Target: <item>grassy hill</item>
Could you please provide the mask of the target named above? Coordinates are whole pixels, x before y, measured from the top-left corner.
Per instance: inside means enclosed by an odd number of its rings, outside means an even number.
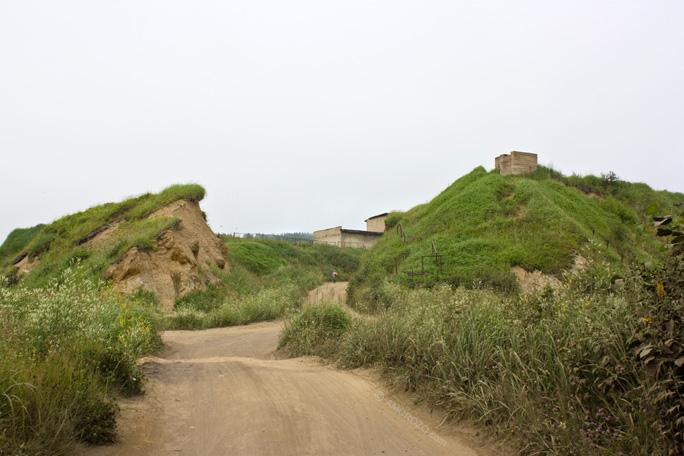
[[[184,200],[197,202],[203,199],[206,190],[198,185],[174,185],[157,194],[146,194],[117,203],[109,203],[93,207],[84,211],[63,217],[47,225],[38,225],[32,228],[14,230],[0,248],[0,275],[9,276],[11,280],[16,280],[16,268],[12,266],[24,257],[31,261],[39,260],[35,268],[23,279],[26,286],[44,286],[57,277],[75,260],[80,260],[92,275],[99,278],[108,266],[122,257],[131,247],[136,246],[142,250],[154,248],[153,242],[161,232],[175,225],[179,221],[174,218],[162,217],[151,220],[147,218],[152,213],[179,200]],[[106,227],[115,223],[119,224],[118,234],[95,248],[87,247],[86,243]]]
[[[684,201],[683,194],[652,190],[648,185],[623,182],[612,176],[567,177],[542,166],[531,176],[501,176],[497,171],[487,172],[481,166],[455,182],[429,203],[415,207],[407,212],[391,214],[385,222],[390,229],[375,247],[364,256],[359,273],[352,280],[351,295],[354,300],[378,301],[378,285],[388,276],[393,281],[407,285],[433,285],[438,281],[458,286],[487,285],[502,290],[513,290],[517,284],[509,268],[516,266],[551,274],[559,274],[573,265],[575,252],[600,260],[617,261],[624,259],[645,261],[658,251],[659,244],[652,236],[643,214],[651,203],[667,210]],[[436,257],[426,257],[433,253],[433,243],[441,259],[441,270]],[[425,272],[412,277],[406,271]]]

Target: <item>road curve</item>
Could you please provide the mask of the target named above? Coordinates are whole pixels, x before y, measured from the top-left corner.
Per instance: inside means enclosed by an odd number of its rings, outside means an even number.
[[[247,326],[199,331],[167,331],[163,336],[167,348],[161,356],[141,359],[142,367],[149,380],[144,396],[121,400],[122,411],[119,420],[120,438],[118,443],[105,447],[79,447],[78,456],[160,456],[177,455],[208,456],[231,455],[282,456],[293,455],[430,455],[488,456],[494,452],[474,444],[474,439],[451,425],[438,427],[438,417],[432,417],[427,410],[413,410],[409,398],[393,396],[366,371],[340,371],[330,366],[323,365],[314,358],[276,359],[275,351],[282,322],[267,322]]]

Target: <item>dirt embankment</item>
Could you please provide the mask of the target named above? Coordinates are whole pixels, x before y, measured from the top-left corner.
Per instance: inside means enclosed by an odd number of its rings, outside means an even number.
[[[248,326],[200,331],[171,331],[163,334],[167,349],[160,357],[140,360],[148,378],[147,393],[141,397],[123,400],[120,422],[120,443],[107,447],[79,448],[78,456],[185,455],[213,456],[224,455],[436,455],[487,456],[501,453],[477,444],[473,432],[448,424],[440,427],[438,417],[425,408],[413,405],[409,396],[393,394],[368,370],[339,371],[332,367],[323,365],[315,358],[277,359],[275,353],[282,322],[268,322]]]
[[[226,247],[208,226],[197,202],[179,201],[153,213],[149,218],[168,217],[175,217],[179,219],[178,225],[172,229],[164,231],[155,242],[157,250],[149,251],[141,251],[135,247],[129,250],[120,261],[110,266],[105,274],[105,278],[114,280],[117,290],[128,293],[135,292],[140,288],[157,293],[164,309],[171,309],[176,298],[180,298],[194,291],[205,291],[208,283],[222,284],[215,273],[215,269],[226,272],[230,270]],[[102,236],[112,236],[111,230],[105,230],[89,242],[97,244]]]

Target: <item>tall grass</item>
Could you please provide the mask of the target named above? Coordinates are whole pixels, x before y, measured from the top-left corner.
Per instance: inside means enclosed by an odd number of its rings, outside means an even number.
[[[279,343],[280,347],[288,346],[294,356],[312,355],[329,356],[335,353],[338,338],[350,328],[352,321],[351,315],[338,304],[328,304],[324,304],[308,307],[293,317],[286,325],[281,335]]]
[[[656,310],[631,292],[639,286],[635,278],[626,288],[617,289],[610,283],[611,270],[594,265],[585,275],[568,277],[564,289],[526,298],[506,297],[492,291],[440,286],[433,290],[410,290],[386,281],[381,287],[391,306],[372,319],[354,319],[350,325],[340,325],[338,331],[330,331],[308,310],[293,319],[280,341],[295,353],[314,353],[329,357],[348,367],[375,365],[380,367],[391,379],[433,403],[444,406],[452,416],[475,421],[518,445],[522,454],[579,455],[628,454],[633,455],[678,454],[681,428],[673,424],[682,401],[674,396],[683,381],[674,374],[661,380],[651,372],[661,361],[646,364],[640,342],[656,323]],[[660,359],[668,363],[669,372],[676,372],[677,367],[662,350]],[[327,347],[324,351],[316,353],[316,347]],[[331,310],[323,308],[314,312],[325,313]],[[651,344],[667,348],[664,336],[661,345]],[[679,303],[679,318],[684,314]]]
[[[215,292],[208,292],[215,297],[207,301],[205,293],[199,293],[177,302],[173,312],[164,316],[164,326],[168,329],[191,329],[195,330],[247,324],[253,322],[274,320],[288,316],[302,305],[302,296],[300,290],[294,285],[287,285],[276,288],[265,288],[255,293],[239,296],[225,296],[221,298],[217,297]]]
[[[59,278],[43,288],[7,287],[4,280],[0,285],[0,416],[0,454],[21,454],[52,455],[69,454],[74,441],[78,440],[90,443],[111,443],[116,437],[115,419],[117,408],[115,397],[116,393],[135,394],[142,390],[144,376],[135,366],[135,359],[144,353],[156,348],[160,343],[153,312],[134,300],[126,300],[111,293],[102,284],[88,279],[89,274],[81,265],[75,264],[63,271]]]

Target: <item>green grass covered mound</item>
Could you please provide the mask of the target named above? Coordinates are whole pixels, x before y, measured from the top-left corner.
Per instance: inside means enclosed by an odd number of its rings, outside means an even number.
[[[541,166],[532,176],[501,176],[497,171],[487,172],[481,166],[455,182],[429,203],[415,207],[405,213],[391,213],[386,222],[390,229],[364,257],[359,272],[352,281],[351,299],[376,302],[382,299],[377,294],[380,283],[386,278],[407,285],[434,285],[438,280],[455,286],[479,284],[503,290],[515,290],[516,283],[510,268],[514,266],[556,275],[572,266],[575,252],[592,255],[602,260],[615,261],[626,258],[646,261],[657,251],[659,244],[651,235],[643,214],[648,206],[655,203],[664,208],[673,208],[674,204],[684,202],[684,195],[678,193],[658,192],[643,184],[633,184],[606,177],[567,177]],[[440,270],[437,257],[426,257],[433,253],[433,242],[442,262]],[[404,271],[424,273],[411,276]]]
[[[16,280],[17,270],[14,264],[25,257],[31,262],[39,260],[35,268],[23,280],[27,286],[45,286],[70,265],[73,260],[78,260],[96,277],[100,277],[109,265],[121,258],[126,251],[135,246],[143,250],[154,249],[153,241],[161,232],[174,226],[179,221],[174,218],[158,218],[151,220],[147,217],[157,210],[180,200],[198,202],[204,198],[205,190],[199,185],[174,185],[157,194],[146,194],[117,203],[109,203],[93,207],[87,210],[63,217],[48,225],[38,225],[32,228],[14,230],[0,248],[0,274],[5,275],[12,281]],[[116,234],[96,247],[91,247],[88,242],[107,227],[115,224],[119,224]]]

